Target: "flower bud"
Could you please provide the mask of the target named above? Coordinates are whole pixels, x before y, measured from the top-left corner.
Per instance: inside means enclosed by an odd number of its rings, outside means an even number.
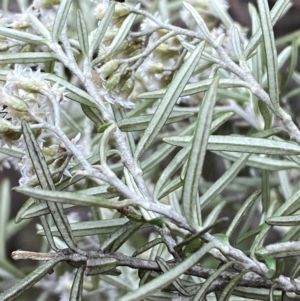
[[[110,76],[118,69],[120,65],[120,61],[118,60],[110,60],[110,61],[104,64],[98,71],[98,73],[102,79],[106,79]]]
[[[95,14],[98,20],[102,20],[105,14],[107,8],[102,2],[100,5],[99,3],[95,9]]]
[[[131,12],[129,7],[126,6],[120,3],[116,3],[114,14],[114,17],[117,18],[126,16]]]
[[[15,111],[26,112],[27,110],[27,106],[24,100],[20,98],[15,96],[7,95],[7,97],[3,98],[3,104],[12,109],[17,110]]]
[[[32,4],[35,9],[40,9],[55,6],[53,5],[57,5],[61,3],[61,1],[59,0],[34,0]]]
[[[122,74],[120,72],[116,72],[118,73],[115,73],[111,76],[110,76],[105,84],[105,88],[109,91],[111,91],[116,88],[120,81],[121,77]]]
[[[20,132],[16,132],[14,131],[9,129],[8,131],[4,133],[5,138],[8,140],[14,141],[19,139],[21,137],[22,133]]]
[[[41,149],[42,152],[45,157],[46,161],[48,165],[52,163],[56,160],[56,157],[61,150],[58,145],[54,145],[50,147],[45,147]]]
[[[162,73],[164,71],[164,67],[162,63],[160,62],[153,62],[148,65],[148,72],[153,74],[158,73]]]
[[[161,43],[154,51],[154,52],[166,58],[171,58],[175,55],[179,53],[178,49],[171,48],[168,44],[165,43]]]
[[[34,79],[27,78],[23,78],[20,82],[17,83],[17,88],[22,89],[28,92],[33,93],[40,93],[41,89],[45,89],[45,90],[49,91],[51,87],[46,82],[42,81],[38,81]]]
[[[27,16],[22,19],[17,21],[14,21],[12,25],[11,25],[13,29],[22,30],[27,29],[29,26],[30,28],[31,22],[28,16]]]
[[[121,93],[124,98],[130,97],[129,96],[132,92],[134,88],[134,80],[132,78],[128,78],[123,85],[121,89]]]
[[[5,133],[9,131],[12,125],[10,122],[5,119],[1,117],[0,118],[0,134],[1,134]]]

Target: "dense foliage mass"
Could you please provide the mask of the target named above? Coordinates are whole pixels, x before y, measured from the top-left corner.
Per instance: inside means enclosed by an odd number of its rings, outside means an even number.
[[[60,295],[60,300],[274,300],[300,300],[299,261],[300,190],[298,186],[300,163],[300,132],[294,121],[295,114],[289,106],[289,100],[299,94],[299,88],[291,88],[300,83],[300,75],[296,70],[299,41],[292,34],[275,41],[272,27],[292,6],[289,0],[278,0],[270,12],[267,0],[258,1],[258,8],[248,5],[253,27],[247,29],[234,22],[228,13],[228,5],[225,0],[141,1],[122,3],[110,1],[35,0],[28,9],[20,0],[22,14],[12,14],[4,10],[0,23],[0,79],[1,83],[0,112],[0,160],[2,168],[17,168],[21,174],[19,185],[14,190],[28,197],[13,221],[8,219],[10,184],[5,179],[0,186],[0,300],[34,300],[50,300]],[[33,217],[37,223],[37,234],[42,237],[38,253],[31,250],[15,250],[12,255],[13,260],[26,259],[40,261],[25,269],[18,269],[5,254],[5,243]]]

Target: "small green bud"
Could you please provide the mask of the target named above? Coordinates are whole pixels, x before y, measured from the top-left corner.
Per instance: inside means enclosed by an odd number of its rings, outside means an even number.
[[[116,72],[118,73],[115,73],[111,76],[110,76],[105,84],[105,88],[109,91],[111,91],[116,88],[120,81],[122,74],[120,72]]]
[[[167,44],[166,43],[162,43],[153,51],[163,57],[167,58],[171,58],[179,53],[178,49],[175,49],[171,47]]]
[[[8,96],[8,97],[3,99],[3,103],[8,107],[17,111],[22,112],[27,112],[27,106],[24,100],[18,97],[14,96]]]
[[[4,133],[4,135],[6,139],[14,141],[19,139],[21,137],[22,133],[20,132],[16,132],[12,130],[9,129],[8,131]]]
[[[99,3],[95,9],[95,14],[98,20],[102,20],[105,14],[106,10],[106,8],[104,4],[102,2],[100,5]]]
[[[39,9],[51,7],[55,5],[57,5],[61,3],[61,1],[59,0],[37,0],[33,1],[33,4],[32,4],[35,9]]]
[[[5,119],[1,117],[0,118],[0,132],[1,134],[5,133],[9,131],[12,125],[10,122]]]
[[[110,76],[118,69],[120,65],[120,61],[118,60],[110,60],[110,61],[104,64],[98,71],[98,73],[102,79],[106,79]]]
[[[45,157],[46,161],[48,165],[54,162],[56,159],[55,157],[62,151],[58,145],[54,145],[50,147],[45,147],[41,149],[42,152]]]
[[[162,63],[158,62],[154,62],[150,64],[148,70],[149,72],[153,74],[158,73],[162,73],[164,71],[164,67]]]
[[[134,80],[132,78],[128,78],[125,82],[121,89],[121,93],[124,98],[130,97],[129,96],[132,92],[134,88]]]
[[[120,3],[116,3],[115,7],[114,16],[116,18],[127,16],[131,11],[130,12],[130,8]]]
[[[50,90],[50,86],[45,82],[43,81],[39,81],[32,79],[23,79],[17,84],[17,88],[22,89],[30,93],[40,93],[41,89],[44,89],[48,91]]]

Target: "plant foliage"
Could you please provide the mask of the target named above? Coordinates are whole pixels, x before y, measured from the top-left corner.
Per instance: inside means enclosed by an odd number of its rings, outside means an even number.
[[[37,300],[45,300],[53,294],[60,296],[60,300],[187,300],[300,300],[299,260],[300,190],[298,185],[300,164],[300,132],[294,121],[294,113],[287,104],[290,98],[299,94],[299,88],[291,90],[291,82],[300,83],[300,76],[296,69],[300,41],[293,34],[276,41],[272,27],[293,6],[289,0],[278,0],[270,11],[267,0],[257,1],[259,7],[248,5],[253,27],[249,31],[233,21],[229,14],[226,1],[171,1],[165,0],[122,3],[112,1],[36,0],[26,9],[26,1],[19,1],[22,14],[9,14],[5,9],[9,1],[3,1],[4,10],[0,25],[1,44],[0,63],[1,96],[0,101],[0,162],[3,167],[16,166],[21,174],[19,185],[13,190],[28,197],[17,213],[14,221],[9,219],[10,201],[10,185],[7,179],[2,181],[0,189],[0,301],[14,300],[19,296],[31,299],[30,293],[34,290]],[[5,247],[9,239],[33,218],[38,222],[37,235],[43,236],[37,253],[30,250],[16,250],[11,254],[14,260],[28,259],[42,262],[27,269],[20,269],[7,258]]]

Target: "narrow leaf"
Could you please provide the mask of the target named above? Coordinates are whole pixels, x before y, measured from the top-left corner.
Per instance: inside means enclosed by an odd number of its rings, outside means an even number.
[[[138,131],[146,129],[153,116],[153,114],[149,114],[145,115],[140,115],[136,117],[127,118],[120,121],[118,123],[119,128],[123,131],[127,132],[134,131]],[[171,112],[171,113],[165,124],[171,124],[190,117],[194,115],[194,114],[190,112],[178,111],[173,111],[175,112]]]
[[[213,151],[230,151],[237,152],[252,153],[272,155],[287,155],[300,155],[300,146],[296,144],[288,142],[282,141],[277,141],[269,139],[259,138],[240,136],[228,136],[210,135],[208,141],[207,149]],[[190,136],[180,137],[182,136],[177,136],[173,137],[170,137],[162,139],[168,143],[178,146],[182,147],[187,145],[191,141],[192,137]]]
[[[239,281],[245,274],[249,272],[250,271],[244,270],[240,272],[237,275],[231,279],[225,288],[222,292],[218,300],[219,301],[225,301],[229,300],[230,297],[235,287],[236,286],[237,286]]]
[[[285,10],[290,6],[291,6],[291,1],[287,0],[277,0],[274,5],[271,11],[271,17],[272,25],[274,25],[279,19],[282,15]],[[249,42],[247,46],[244,54],[245,58],[249,58],[251,54],[257,47],[260,43],[262,38],[262,29],[258,29],[257,31],[252,37]]]
[[[258,2],[258,6],[263,37],[265,47],[264,47],[266,55],[267,70],[268,78],[268,88],[271,101],[276,108],[280,106],[279,101],[278,73],[277,58],[277,52],[276,48],[274,35],[270,13],[268,4],[268,0],[262,0]]]
[[[210,276],[210,277],[206,279],[206,281],[202,284],[197,293],[194,297],[192,301],[200,301],[204,300],[209,288],[212,284],[215,280],[216,281],[220,274],[230,267],[234,264],[238,263],[237,262],[231,261],[225,264],[217,269],[217,271]]]
[[[42,265],[40,266],[31,273],[24,278],[19,282],[4,292],[0,294],[0,300],[3,301],[11,301],[15,299],[24,292],[31,287],[40,280],[48,273],[52,271],[55,265],[56,265],[61,261],[64,259],[61,257],[57,257],[48,261]]]
[[[53,53],[43,52],[30,52],[16,53],[12,53],[6,52],[8,53],[1,53],[0,56],[0,63],[3,64],[8,64],[17,63],[21,64],[45,62],[52,61],[56,59],[56,57]]]
[[[28,15],[35,28],[49,41],[51,41],[51,35],[49,31],[43,24],[34,14],[30,13]]]
[[[195,129],[194,135],[192,141],[192,146],[189,157],[186,174],[184,182],[183,191],[183,211],[188,220],[192,224],[194,224],[193,211],[194,213],[196,201],[198,201],[198,192],[199,178],[201,174],[204,160],[206,152],[209,134],[212,121],[213,111],[216,101],[218,81],[219,81],[219,77],[215,77],[211,85],[205,95],[200,108]]]
[[[73,193],[75,192],[56,191],[52,191],[34,188],[25,187],[17,187],[13,189],[20,193],[37,198],[53,202],[58,202],[58,203],[78,205],[85,206],[94,206],[113,209],[122,208],[126,206],[135,205],[142,205],[138,201],[130,200],[119,201],[109,200],[100,197],[92,196],[87,196],[83,194]]]
[[[1,181],[0,186],[0,260],[5,260],[6,256],[6,240],[7,238],[6,233],[7,229],[7,224],[10,212],[10,184],[8,179],[6,178],[5,178]]]
[[[165,123],[171,112],[177,100],[188,81],[200,58],[202,52],[204,48],[205,42],[200,42],[197,46],[194,51],[182,66],[178,72],[170,85],[167,90],[166,93],[158,106],[152,119],[143,136],[139,142],[137,146],[135,154],[135,158],[138,159],[153,141]]]
[[[0,26],[0,34],[6,37],[20,41],[24,41],[23,42],[35,44],[42,45],[46,43],[46,41],[44,38],[37,36],[37,35],[22,31],[8,28]],[[17,53],[20,54],[22,53]]]
[[[200,259],[210,250],[215,246],[215,242],[210,242],[197,251],[187,258],[182,262],[167,272],[145,284],[141,286],[133,292],[129,292],[117,301],[135,301],[140,300],[149,296],[160,289],[170,284],[181,275],[185,273],[188,269],[197,264]]]
[[[227,236],[230,237],[235,229],[241,221],[244,218],[248,211],[250,209],[261,193],[261,191],[259,190],[257,190],[247,198],[247,199],[243,204],[237,213],[236,213],[234,218],[230,224],[226,233]]]
[[[64,27],[67,20],[68,15],[70,7],[72,3],[72,0],[62,0],[57,12],[56,15],[53,26],[52,31],[52,37],[54,42],[56,42],[58,41],[60,37]]]
[[[49,172],[47,164],[45,159],[38,144],[35,139],[34,135],[31,130],[29,126],[24,119],[22,122],[22,129],[28,152],[41,186],[45,190],[50,189],[55,191],[55,187],[53,181]],[[48,207],[50,211],[55,223],[66,243],[72,250],[76,250],[79,254],[82,251],[77,247],[67,218],[64,214],[62,205],[54,203],[48,203]]]
[[[78,40],[80,44],[80,47],[83,53],[84,57],[88,57],[87,56],[89,52],[88,33],[87,29],[86,24],[81,11],[79,9],[77,12],[77,17],[76,21],[77,31]]]
[[[216,198],[229,184],[237,175],[239,172],[244,166],[250,155],[251,154],[242,154],[238,160],[232,164],[228,170],[201,196],[199,200],[200,204],[203,209],[208,203]]]
[[[81,301],[82,299],[83,281],[84,278],[85,264],[82,264],[77,270],[73,282],[70,294],[70,301]]]
[[[212,83],[213,79],[209,78],[209,79],[202,80],[199,82],[187,84],[180,95],[181,96],[186,96],[206,91]],[[249,84],[246,83],[246,82],[239,79],[227,79],[223,78],[219,80],[218,90],[219,89],[237,88],[241,87],[250,88]],[[167,90],[168,89],[162,89],[154,91],[146,92],[145,92],[138,95],[138,98],[143,99],[147,99],[160,98],[164,96]]]
[[[114,11],[115,3],[114,1],[110,1],[110,3],[107,9],[103,18],[100,23],[100,24],[97,28],[95,35],[94,35],[92,43],[90,47],[90,55],[88,56],[92,57],[93,54],[97,47],[99,47],[100,44],[107,30],[113,16]]]

